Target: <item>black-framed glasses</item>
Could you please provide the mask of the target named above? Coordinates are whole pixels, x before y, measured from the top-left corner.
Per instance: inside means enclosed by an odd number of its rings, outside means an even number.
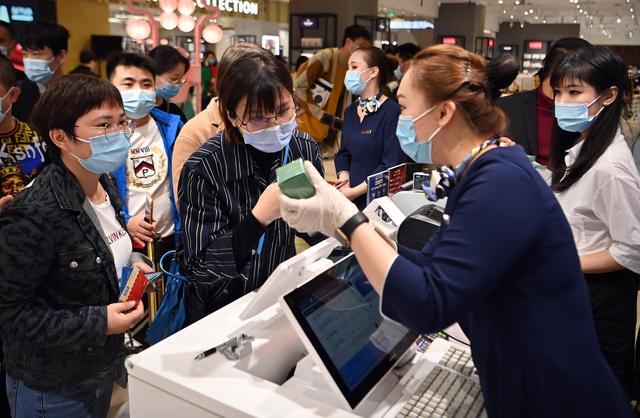
[[[260,133],[275,124],[278,125],[284,124],[290,122],[295,118],[298,107],[296,106],[291,106],[279,112],[275,116],[267,117],[260,116],[252,119],[245,123],[240,123],[248,133]]]
[[[128,138],[132,135],[135,129],[135,121],[130,119],[126,119],[121,121],[112,121],[97,125],[93,126],[83,126],[75,125],[75,127],[80,128],[86,128],[101,131],[104,136],[114,132],[123,131]]]

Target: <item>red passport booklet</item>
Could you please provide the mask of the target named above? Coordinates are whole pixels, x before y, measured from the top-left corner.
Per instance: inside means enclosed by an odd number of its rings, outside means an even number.
[[[119,299],[120,302],[134,301],[138,302],[142,297],[149,282],[145,274],[135,267],[134,266],[126,279],[123,276],[124,287],[121,292]]]

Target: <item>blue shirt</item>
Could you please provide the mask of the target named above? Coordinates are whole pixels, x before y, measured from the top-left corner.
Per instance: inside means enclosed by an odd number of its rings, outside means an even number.
[[[490,417],[632,417],[632,411],[621,386],[605,361],[597,342],[587,289],[569,226],[558,203],[550,189],[532,167],[521,147],[493,149],[480,156],[450,193],[445,210],[450,217],[450,223],[441,227],[421,252],[401,248],[387,276],[382,297],[382,312],[420,333],[436,331],[458,321],[471,341],[473,358],[480,377],[487,411]]]
[[[367,177],[408,161],[407,157],[400,147],[396,133],[396,129],[400,112],[400,108],[397,102],[387,99],[376,112],[368,115],[360,122],[357,110],[359,105],[357,101],[352,104],[345,110],[341,144],[340,149],[335,159],[336,172],[348,171],[350,176],[350,186],[355,187],[366,181]],[[353,202],[361,209],[366,205],[366,196],[362,195]]]

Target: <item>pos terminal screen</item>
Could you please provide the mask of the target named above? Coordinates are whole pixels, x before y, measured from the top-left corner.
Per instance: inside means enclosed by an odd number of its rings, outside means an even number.
[[[351,406],[355,407],[366,395],[385,375],[416,339],[417,335],[401,325],[383,318],[379,311],[379,296],[365,277],[355,257],[351,255],[314,279],[284,297],[286,302],[321,358],[332,377]]]

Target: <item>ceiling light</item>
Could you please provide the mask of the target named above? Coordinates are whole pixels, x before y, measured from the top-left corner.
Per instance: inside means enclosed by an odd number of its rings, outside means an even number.
[[[524,11],[524,15],[527,16],[528,16],[529,12],[528,11]]]
[[[628,10],[632,13],[635,11],[633,10],[635,9],[631,8]]]
[[[537,20],[539,19],[538,16],[534,16],[534,19]]]
[[[512,15],[510,15],[510,19],[513,20],[514,18],[514,16]]]
[[[620,17],[617,17],[616,22],[617,24],[621,24],[622,20]]]
[[[506,9],[503,9],[502,13],[503,11],[503,14],[506,14]]]
[[[543,19],[543,22],[541,23],[546,24],[547,23],[546,19]]]
[[[529,9],[529,13],[532,14],[533,14],[533,9]]]
[[[521,22],[520,25],[521,28],[524,28],[525,23],[523,22]]]
[[[520,5],[520,0],[515,0],[514,4],[515,2],[515,5]]]
[[[498,0],[498,4],[503,4],[503,0]]]

